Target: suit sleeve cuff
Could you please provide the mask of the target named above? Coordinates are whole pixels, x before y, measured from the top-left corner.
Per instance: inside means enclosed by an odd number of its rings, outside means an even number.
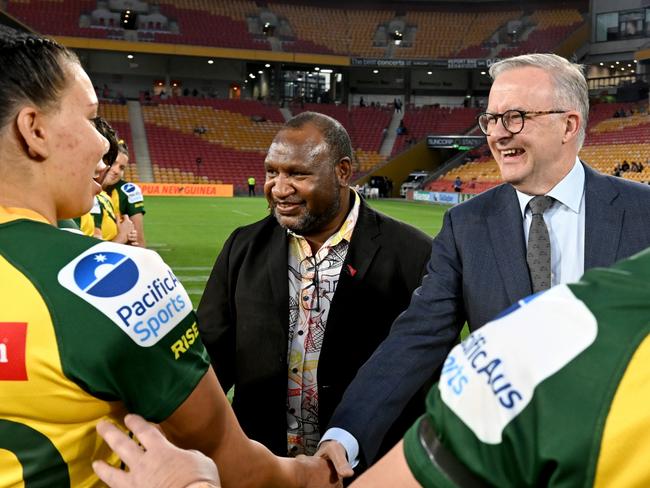
[[[350,433],[343,429],[334,427],[327,430],[320,440],[319,445],[325,441],[332,440],[339,442],[345,449],[348,461],[353,469],[359,464],[359,445],[357,440]]]

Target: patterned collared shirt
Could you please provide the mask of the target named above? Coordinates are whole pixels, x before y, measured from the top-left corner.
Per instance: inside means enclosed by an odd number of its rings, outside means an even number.
[[[357,219],[360,205],[360,197],[354,191],[354,205],[339,230],[328,239],[314,255],[306,239],[289,231],[288,271],[289,283],[289,316],[287,438],[288,455],[306,454],[311,455],[315,453],[320,437],[318,418],[318,398],[317,367],[330,307]]]

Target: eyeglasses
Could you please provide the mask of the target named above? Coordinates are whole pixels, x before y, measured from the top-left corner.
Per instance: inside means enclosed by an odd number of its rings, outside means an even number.
[[[480,130],[486,135],[490,135],[490,131],[494,129],[500,118],[505,129],[513,135],[520,133],[524,127],[524,122],[527,117],[552,114],[565,113],[569,111],[563,110],[536,111],[509,110],[501,114],[494,114],[486,112],[478,115],[477,120]]]

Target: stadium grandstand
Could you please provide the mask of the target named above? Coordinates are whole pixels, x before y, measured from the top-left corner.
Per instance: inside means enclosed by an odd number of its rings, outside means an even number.
[[[2,22],[19,24],[54,37],[76,50],[91,76],[102,103],[101,112],[130,146],[130,164],[126,176],[130,181],[170,183],[233,184],[236,193],[246,192],[248,176],[264,181],[263,159],[274,134],[288,118],[307,109],[324,113],[340,121],[351,135],[357,161],[355,181],[360,187],[389,177],[395,184],[390,195],[399,196],[399,184],[415,169],[431,173],[420,189],[449,193],[457,176],[463,181],[463,192],[476,193],[500,183],[498,168],[485,145],[442,148],[427,147],[427,136],[477,136],[476,116],[484,109],[491,82],[487,72],[493,60],[528,52],[555,52],[585,64],[592,96],[588,136],[580,155],[598,170],[643,182],[650,180],[647,108],[646,55],[643,39],[650,30],[650,18],[641,4],[618,11],[606,1],[578,1],[394,1],[345,3],[341,2],[162,0],[157,2],[109,0],[9,0],[3,3]],[[624,162],[635,163],[634,170],[619,171]]]

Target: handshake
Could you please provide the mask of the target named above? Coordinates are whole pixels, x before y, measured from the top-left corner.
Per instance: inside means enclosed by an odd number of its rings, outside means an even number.
[[[94,461],[93,468],[98,477],[111,488],[213,488],[222,487],[217,467],[213,460],[198,451],[180,449],[167,440],[158,428],[137,415],[126,415],[125,423],[141,444],[137,443],[111,422],[102,419],[97,426],[97,431],[128,467],[128,472],[110,466],[103,461]],[[343,487],[342,478],[351,477],[354,473],[347,460],[344,448],[337,441],[325,441],[314,457],[302,456],[295,458],[276,458],[283,473],[287,473],[293,482],[293,486],[310,488],[327,487]],[[354,486],[379,486],[364,475]],[[262,486],[280,486],[287,488],[278,476],[276,481],[271,477]],[[242,472],[239,486],[246,484],[247,473]],[[270,471],[275,467],[268,465]]]

